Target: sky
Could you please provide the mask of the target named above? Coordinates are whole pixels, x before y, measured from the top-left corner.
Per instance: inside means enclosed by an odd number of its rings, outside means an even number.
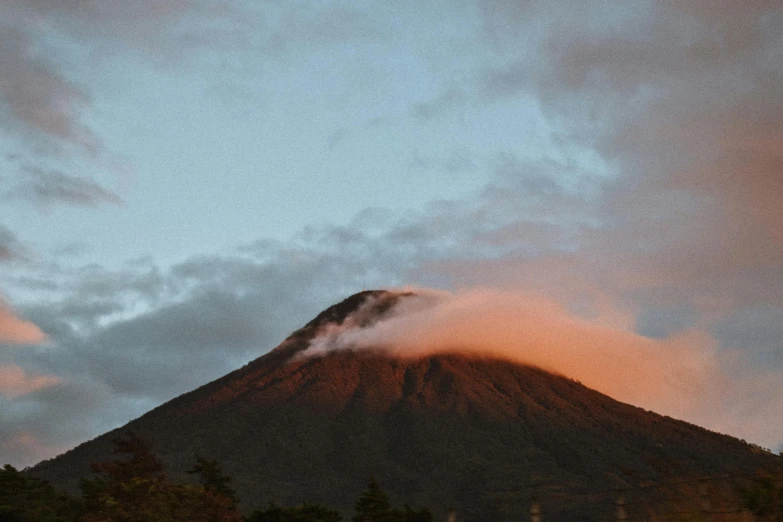
[[[363,288],[414,287],[446,293],[446,307],[411,322],[436,345],[455,322],[502,333],[503,352],[518,350],[555,371],[579,376],[616,397],[777,450],[783,446],[783,127],[783,7],[774,0],[601,1],[463,0],[427,2],[323,1],[259,2],[190,0],[6,0],[0,4],[0,462],[27,467],[124,423],[163,402],[243,365],[268,351],[324,308]],[[478,344],[498,343],[497,337],[475,336]],[[405,344],[393,328],[380,332]]]

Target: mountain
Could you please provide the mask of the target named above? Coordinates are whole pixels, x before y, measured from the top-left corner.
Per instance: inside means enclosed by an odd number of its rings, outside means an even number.
[[[688,484],[691,477],[726,475],[733,477],[779,466],[780,459],[734,438],[613,400],[568,378],[502,360],[454,354],[401,358],[370,350],[332,350],[319,357],[300,354],[325,327],[354,321],[361,325],[384,319],[384,313],[409,294],[372,291],[359,293],[325,310],[275,349],[230,374],[168,402],[133,421],[31,469],[31,473],[65,489],[76,490],[79,476],[88,475],[91,462],[112,460],[112,440],[129,430],[150,441],[174,479],[191,480],[184,472],[193,465],[194,453],[218,461],[233,480],[244,509],[275,503],[289,505],[307,501],[328,504],[350,513],[353,502],[373,476],[394,500],[432,508],[439,516],[452,507],[461,521],[527,520],[532,496],[540,498],[545,513],[559,513],[559,520],[604,519],[614,511],[614,488],[627,488],[650,511],[660,507],[679,486],[651,487],[651,483]]]

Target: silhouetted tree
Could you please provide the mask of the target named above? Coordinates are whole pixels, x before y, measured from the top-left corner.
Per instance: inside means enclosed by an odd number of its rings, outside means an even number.
[[[115,440],[115,454],[122,455],[119,460],[95,464],[92,469],[101,476],[93,480],[82,480],[86,512],[83,522],[240,522],[242,519],[230,499],[199,486],[172,483],[167,478],[161,462],[151,451],[151,443],[132,435]]]
[[[422,509],[415,511],[406,504],[403,510],[393,509],[385,492],[378,485],[374,479],[369,482],[366,490],[362,493],[355,505],[355,509],[357,513],[353,518],[353,522],[432,522],[433,518],[432,514],[426,509]]]
[[[157,480],[165,480],[166,476],[162,463],[152,452],[152,443],[139,437],[134,433],[130,432],[123,438],[119,438],[112,440],[115,447],[113,454],[122,455],[126,457],[113,461],[97,463],[91,466],[94,472],[105,474],[108,479],[120,482],[126,482],[134,479]]]
[[[285,509],[277,506],[273,503],[270,503],[268,509],[264,510],[256,510],[247,518],[247,522],[285,522],[287,521]]]
[[[753,481],[753,485],[741,489],[740,494],[743,502],[743,506],[750,511],[757,517],[762,520],[778,520],[783,519],[783,487],[778,486],[773,476],[767,475],[761,475]]]
[[[0,522],[74,522],[79,519],[81,512],[80,502],[58,492],[47,482],[28,476],[9,465],[5,465],[0,471]]]
[[[208,460],[196,455],[196,463],[192,469],[186,472],[190,474],[198,474],[201,485],[206,490],[230,499],[233,505],[236,503],[235,491],[230,487],[231,479],[225,475],[216,460]]]
[[[406,504],[401,514],[403,522],[431,522],[435,519],[432,514],[429,510],[425,509],[420,509],[417,511],[415,511]]]
[[[288,508],[282,508],[272,504],[264,511],[257,510],[248,518],[248,522],[340,522],[344,519],[339,512],[323,506],[305,503],[304,505]]]
[[[356,515],[351,519],[355,522],[385,522],[390,519],[391,509],[388,497],[384,491],[379,486],[375,480],[371,479],[366,489],[360,496],[355,505]]]

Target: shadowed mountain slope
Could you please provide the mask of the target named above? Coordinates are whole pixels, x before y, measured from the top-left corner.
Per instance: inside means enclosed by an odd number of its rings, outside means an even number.
[[[129,430],[151,441],[173,478],[188,480],[184,472],[193,465],[194,453],[219,461],[233,481],[245,509],[275,502],[292,505],[305,501],[325,503],[348,511],[370,477],[375,477],[394,500],[430,507],[440,514],[453,507],[462,521],[526,519],[531,496],[577,494],[685,477],[742,473],[779,466],[779,458],[755,449],[741,441],[616,401],[567,378],[502,360],[447,354],[408,359],[394,358],[381,352],[340,350],[316,358],[298,355],[327,323],[339,324],[360,309],[360,323],[376,320],[405,294],[362,292],[326,310],[274,350],[222,378],[168,402],[124,426],[31,469],[33,474],[66,489],[75,490],[80,476],[88,474],[91,462],[111,459],[111,440]],[[563,520],[604,518],[600,508],[584,510],[564,499],[556,504]]]

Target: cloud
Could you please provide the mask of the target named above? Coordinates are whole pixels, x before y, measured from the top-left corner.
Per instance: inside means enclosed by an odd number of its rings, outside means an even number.
[[[18,136],[22,141],[31,136],[36,139],[52,139],[76,145],[93,153],[102,147],[90,129],[81,120],[81,112],[89,100],[85,91],[64,77],[52,62],[37,53],[31,36],[19,28],[0,24],[0,68],[5,72],[0,78],[0,110],[6,116],[2,118],[4,130]]]
[[[495,198],[519,207],[516,220],[510,204],[504,212],[508,220],[488,227],[473,239],[506,246],[495,259],[445,258],[422,270],[445,273],[457,284],[515,284],[524,289],[574,296],[574,290],[601,288],[629,308],[688,309],[688,324],[699,323],[726,345],[725,330],[716,331],[717,323],[748,307],[778,307],[783,286],[783,224],[777,209],[783,196],[781,139],[783,112],[780,60],[783,38],[774,28],[783,21],[781,6],[763,1],[744,11],[723,2],[642,2],[622,7],[594,2],[578,6],[557,2],[511,2],[501,0],[481,3],[485,43],[496,54],[465,74],[460,85],[474,85],[474,106],[535,99],[567,160],[586,165],[598,158],[598,170],[605,178],[588,178],[594,196],[582,199],[563,197],[563,191],[545,178],[543,183],[498,186]],[[538,195],[545,217],[534,224],[529,217],[530,199],[519,196],[523,189]],[[578,202],[576,220],[568,224],[574,208],[569,202]],[[534,171],[524,163],[516,172]],[[562,181],[565,174],[549,178]],[[776,348],[768,343],[766,353]]]
[[[616,221],[622,225],[650,211],[664,232],[686,225],[677,213],[665,220],[662,207],[677,198],[688,201],[697,211],[700,240],[710,238],[713,243],[700,245],[706,257],[740,252],[757,264],[779,261],[783,250],[779,212],[775,210],[783,192],[780,175],[783,90],[778,59],[783,49],[783,37],[773,28],[783,20],[781,8],[764,3],[746,11],[707,5],[701,2],[676,3],[639,3],[623,8],[595,5],[578,7],[566,14],[564,3],[530,4],[527,8],[528,22],[520,17],[514,34],[510,26],[504,37],[513,38],[523,26],[530,30],[524,52],[485,70],[481,81],[485,98],[534,96],[550,121],[570,143],[580,143],[615,164],[623,182],[611,189]],[[648,223],[636,228],[637,238],[654,228]],[[490,20],[512,8],[504,2],[505,10],[485,13]],[[621,20],[612,24],[586,22],[603,18]],[[544,30],[532,30],[547,20],[554,21]],[[650,198],[640,208],[640,194]]]
[[[7,193],[7,197],[27,199],[42,205],[65,204],[87,206],[94,206],[104,203],[121,204],[122,201],[119,196],[91,180],[74,176],[55,170],[46,170],[40,167],[26,166],[22,170],[19,182],[16,187]]]
[[[54,455],[64,452],[68,448],[63,446],[49,446],[39,440],[34,434],[28,432],[20,431],[3,435],[0,439],[0,461],[5,463],[13,460],[20,467],[31,465],[41,460],[41,456]]]
[[[48,338],[34,323],[18,318],[7,305],[0,301],[0,344],[39,344],[43,342]]]
[[[582,381],[585,385],[626,401],[681,415],[686,409],[682,402],[690,400],[694,390],[704,386],[705,374],[713,372],[715,343],[701,332],[687,332],[662,340],[650,339],[612,325],[578,317],[550,298],[485,289],[473,289],[446,295],[426,294],[422,297],[404,298],[386,319],[366,328],[349,328],[335,336],[328,335],[314,342],[311,349],[314,353],[330,347],[382,348],[402,356],[417,356],[454,351],[501,357],[532,365]]]
[[[742,362],[719,352],[717,341],[706,332],[694,329],[659,339],[648,338],[599,318],[587,319],[574,313],[552,299],[541,295],[515,293],[493,289],[473,289],[453,293],[429,292],[401,299],[380,321],[367,323],[362,317],[370,303],[339,327],[327,327],[311,344],[304,356],[316,356],[332,350],[349,349],[383,350],[401,357],[418,357],[438,353],[461,353],[502,358],[537,367],[575,379],[616,399],[735,435],[763,441],[771,447],[779,441],[779,420],[783,414],[783,393],[778,386],[767,389],[754,404],[751,396],[783,378],[783,370],[741,375],[736,371]],[[753,404],[751,411],[735,411]]]
[[[464,149],[452,149],[445,158],[438,158],[422,155],[420,151],[414,150],[409,166],[412,169],[419,169],[428,170],[437,169],[449,173],[461,173],[477,170],[477,165],[471,153]]]
[[[375,40],[386,33],[386,29],[376,21],[374,14],[360,8],[346,7],[334,4],[299,6],[293,8],[284,4],[276,5],[269,4],[263,12],[269,23],[263,37],[263,47],[269,56],[294,56],[293,50],[300,51],[304,48],[317,49],[327,46]],[[301,51],[295,56],[301,56]]]
[[[93,265],[51,276],[58,283],[43,303],[26,305],[25,313],[49,333],[58,350],[19,354],[17,361],[75,380],[98,383],[118,401],[159,403],[213,379],[268,351],[326,306],[374,279],[369,271],[376,253],[363,239],[338,238],[336,233],[313,239],[310,246],[262,244],[242,249],[254,253],[259,258],[235,255],[199,256],[165,269],[149,263],[130,264],[120,270],[109,270]],[[319,246],[321,240],[335,250],[332,254]],[[384,274],[385,281],[397,282]]]
[[[0,394],[6,397],[13,398],[28,394],[54,385],[61,381],[59,378],[49,375],[29,375],[20,367],[16,365],[0,365]]]
[[[24,252],[24,249],[14,233],[10,230],[1,224],[0,225],[0,262],[5,262],[24,259],[27,257]]]
[[[274,310],[263,293],[239,296],[231,292],[205,288],[191,298],[129,319],[115,322],[83,340],[70,346],[71,357],[76,357],[94,379],[105,383],[117,394],[142,398],[167,399],[219,376],[274,345],[285,335],[275,321],[281,319],[279,311]]]
[[[94,104],[92,87],[85,78],[93,78],[93,71],[73,66],[73,62],[94,67],[107,58],[117,61],[130,57],[141,58],[140,64],[173,68],[190,56],[199,56],[196,50],[225,49],[245,39],[249,32],[240,29],[257,20],[251,13],[227,2],[142,1],[126,2],[112,0],[101,2],[86,1],[11,0],[0,3],[0,108],[0,133],[4,139],[1,145],[14,152],[5,157],[6,161],[23,165],[13,176],[20,180],[12,195],[47,203],[67,203],[81,205],[94,205],[101,202],[120,203],[119,197],[99,184],[92,176],[77,176],[47,166],[53,162],[77,164],[84,172],[107,168],[120,171],[114,152],[107,147],[101,134],[90,122]]]
[[[46,331],[56,349],[13,351],[13,364],[35,369],[35,375],[53,375],[62,382],[12,400],[0,398],[0,440],[7,441],[25,432],[41,444],[25,452],[20,446],[0,446],[0,461],[20,465],[31,464],[131,420],[163,402],[218,377],[267,352],[326,307],[361,287],[362,283],[375,284],[379,278],[393,284],[399,281],[399,262],[389,258],[388,271],[374,262],[378,247],[361,234],[348,237],[337,230],[323,230],[309,238],[288,242],[262,241],[222,255],[197,256],[167,268],[147,261],[132,263],[114,270],[92,264],[84,267],[43,268],[39,276],[56,284],[51,289],[34,286],[37,299],[25,305],[24,314]]]
[[[233,22],[239,27],[251,20],[255,20],[251,12],[241,9],[230,2],[189,2],[178,0],[157,1],[153,0],[141,0],[131,3],[114,0],[99,2],[33,0],[11,0],[3,4],[6,16],[35,33],[41,28],[52,29],[67,37],[98,48],[97,56],[122,52],[135,51],[156,62],[172,65],[171,59],[187,53],[198,47],[219,46],[226,38],[241,39],[241,34],[231,35],[222,24]],[[189,22],[183,26],[177,26],[182,21]]]
[[[118,400],[97,383],[87,382],[82,378],[81,382],[62,379],[57,383],[27,394],[11,398],[0,395],[0,409],[4,412],[0,422],[0,462],[21,466],[31,465],[43,459],[52,457],[120,423],[149,409],[150,405],[142,402],[130,403]]]
[[[87,125],[85,115],[91,105],[91,97],[87,88],[70,79],[62,62],[62,50],[45,45],[46,36],[51,34],[94,50],[93,58],[135,50],[154,62],[175,63],[175,59],[197,47],[220,46],[228,39],[240,39],[242,32],[235,29],[255,17],[224,2],[143,1],[67,2],[12,0],[0,4],[0,67],[5,72],[0,79],[0,109],[5,113],[4,130],[19,137],[22,143],[31,136],[45,140],[50,147],[57,147],[61,143],[74,145],[92,154],[100,153],[104,148],[101,140]],[[227,22],[234,22],[233,31],[221,27]],[[176,27],[183,19],[190,23]]]
[[[462,105],[463,101],[466,96],[464,92],[456,88],[449,88],[430,101],[415,103],[411,108],[410,112],[413,117],[424,122],[439,118],[446,114],[450,114],[453,110]]]

